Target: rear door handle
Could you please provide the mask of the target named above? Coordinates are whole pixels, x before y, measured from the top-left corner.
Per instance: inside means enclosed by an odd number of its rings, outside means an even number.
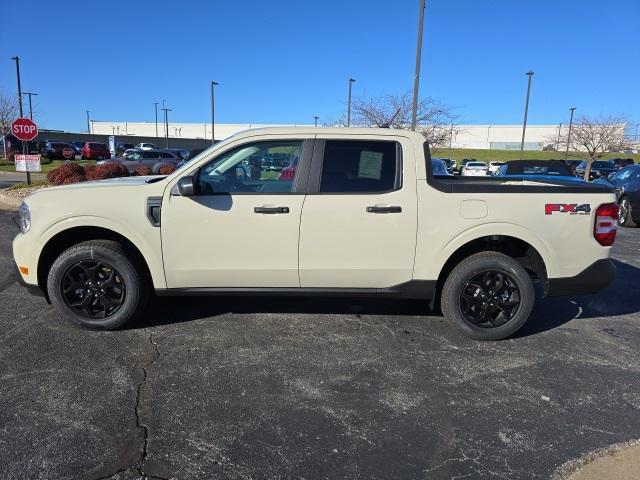
[[[289,207],[269,207],[264,206],[260,207],[254,207],[254,213],[263,214],[285,214],[289,213]]]
[[[401,206],[380,206],[377,205],[373,206],[368,206],[367,208],[367,212],[370,213],[399,213],[403,212]]]

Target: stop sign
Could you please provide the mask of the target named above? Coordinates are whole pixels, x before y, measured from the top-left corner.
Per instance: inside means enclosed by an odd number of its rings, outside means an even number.
[[[11,127],[11,131],[14,136],[20,140],[24,141],[28,141],[32,140],[37,136],[38,132],[36,124],[28,118],[18,118],[12,123]]]

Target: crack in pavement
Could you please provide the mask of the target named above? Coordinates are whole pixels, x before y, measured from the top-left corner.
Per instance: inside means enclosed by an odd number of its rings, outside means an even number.
[[[146,364],[142,366],[143,375],[142,379],[138,385],[136,392],[136,398],[134,410],[136,421],[136,427],[142,431],[144,438],[139,460],[135,466],[127,466],[107,475],[96,478],[93,480],[108,480],[122,473],[130,471],[134,472],[146,480],[170,480],[169,478],[159,477],[156,475],[148,475],[144,470],[144,466],[148,455],[149,439],[149,428],[141,419],[140,409],[141,403],[141,395],[142,389],[146,383],[149,375],[148,371],[159,357],[160,353],[159,349],[152,332],[145,328],[143,329],[148,335],[148,341],[153,347],[153,356]]]

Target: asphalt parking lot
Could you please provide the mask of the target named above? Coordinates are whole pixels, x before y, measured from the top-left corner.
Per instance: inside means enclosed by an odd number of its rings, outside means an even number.
[[[0,213],[0,479],[131,479],[144,477],[165,479],[244,478],[550,478],[564,462],[609,445],[640,438],[640,229],[621,229],[614,251],[618,273],[614,284],[598,295],[550,299],[537,304],[532,319],[516,338],[488,344],[466,339],[440,316],[432,316],[422,302],[271,298],[173,298],[157,300],[145,317],[125,331],[88,332],[65,325],[43,299],[29,296],[12,278],[11,240],[18,230],[8,211]]]

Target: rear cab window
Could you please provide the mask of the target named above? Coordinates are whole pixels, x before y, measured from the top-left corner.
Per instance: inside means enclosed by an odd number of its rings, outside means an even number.
[[[319,191],[321,193],[380,193],[393,191],[401,187],[401,153],[400,145],[394,141],[352,140],[325,140]]]

